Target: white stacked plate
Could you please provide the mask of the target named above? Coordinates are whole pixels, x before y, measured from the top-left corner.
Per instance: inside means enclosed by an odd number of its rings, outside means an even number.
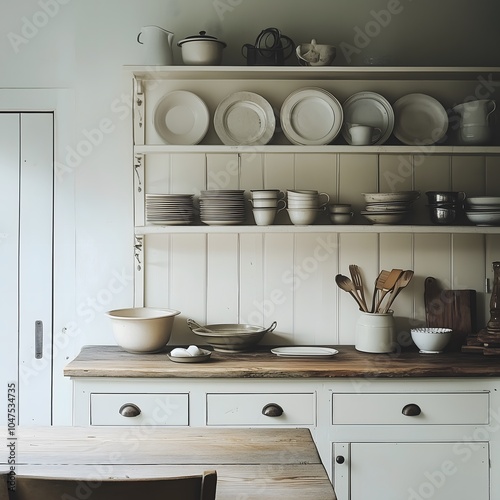
[[[320,88],[304,88],[296,91],[289,95],[284,101],[280,111],[280,119],[283,132],[291,143],[299,145],[327,145],[339,134],[343,121],[343,110],[339,101],[330,93]]]
[[[374,224],[394,224],[402,222],[410,212],[414,201],[421,195],[418,191],[396,191],[398,192],[378,193],[363,193],[366,203],[365,210],[360,213]]]
[[[401,142],[407,145],[430,145],[438,142],[445,137],[448,127],[448,115],[444,107],[437,100],[430,96],[418,93],[414,93],[403,96],[394,103],[395,123],[394,134]]]
[[[195,94],[187,91],[177,90],[167,94],[158,102],[154,111],[154,126],[158,134],[167,144],[180,145],[191,145],[198,144],[204,137],[208,131],[209,123],[209,112],[207,107],[203,100]]]
[[[393,109],[389,102],[382,95],[372,92],[360,92],[353,95],[346,100],[343,105],[344,117],[344,122],[342,128],[342,134],[348,144],[352,144],[352,141],[349,129],[353,124],[367,125],[380,130],[379,134],[374,136],[372,144],[384,144],[392,134],[395,122],[395,118]]]
[[[244,223],[246,215],[245,206],[244,190],[208,190],[201,192],[199,200],[200,204],[200,218],[202,222],[208,225],[235,225]]]
[[[474,224],[480,226],[495,226],[500,225],[500,197],[480,196],[482,197],[477,197],[467,198],[466,203],[466,217]]]
[[[194,218],[193,194],[145,194],[146,221],[151,224],[168,225],[181,225],[190,224]]]
[[[267,100],[255,93],[242,91],[231,94],[219,103],[214,115],[214,127],[217,134],[221,140],[225,145],[260,145],[267,144],[273,136],[275,128],[276,121],[273,109]]]

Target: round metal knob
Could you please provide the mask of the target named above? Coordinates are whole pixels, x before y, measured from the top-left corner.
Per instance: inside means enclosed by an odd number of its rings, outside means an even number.
[[[140,408],[136,405],[132,403],[126,403],[120,407],[119,411],[120,415],[121,415],[125,417],[134,417],[139,416],[141,412]]]
[[[403,415],[408,416],[417,416],[421,414],[421,410],[419,406],[416,404],[411,403],[413,404],[408,404],[403,407],[402,411]]]
[[[335,460],[337,464],[343,464],[345,462],[345,458],[344,457],[339,455],[339,456],[336,457]]]
[[[277,417],[281,416],[284,412],[283,408],[279,405],[275,403],[269,403],[264,406],[262,410],[262,414],[269,417]]]

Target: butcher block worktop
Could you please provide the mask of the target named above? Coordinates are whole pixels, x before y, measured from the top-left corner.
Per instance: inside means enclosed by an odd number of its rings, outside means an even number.
[[[215,352],[207,362],[199,363],[176,363],[167,358],[167,352],[155,354],[131,354],[116,346],[84,346],[78,356],[65,367],[63,375],[71,377],[136,377],[159,378],[296,378],[384,377],[391,378],[414,377],[493,377],[500,376],[500,364],[498,358],[476,354],[468,354],[456,352],[428,355],[411,352],[384,354],[369,354],[356,351],[354,346],[334,346],[340,353],[328,358],[308,358],[298,359],[287,357],[279,357],[270,352],[271,347],[264,347],[257,351],[236,354]]]

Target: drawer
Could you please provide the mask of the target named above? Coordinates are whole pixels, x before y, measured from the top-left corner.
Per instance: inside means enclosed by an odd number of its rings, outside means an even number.
[[[207,396],[207,425],[290,425],[314,425],[316,420],[316,399],[314,393],[299,393],[287,394],[279,393],[257,394],[253,393],[245,394],[238,393],[209,394]],[[268,415],[263,414],[264,409]]]
[[[124,394],[92,393],[90,397],[90,425],[122,425],[127,426],[140,425],[163,426],[187,426],[189,422],[188,394],[166,394],[162,393],[148,394]]]
[[[424,424],[439,425],[443,424],[482,425],[488,424],[489,416],[489,393],[485,392],[478,393],[423,393],[401,394],[333,394],[332,403],[332,421],[333,425],[342,424]]]

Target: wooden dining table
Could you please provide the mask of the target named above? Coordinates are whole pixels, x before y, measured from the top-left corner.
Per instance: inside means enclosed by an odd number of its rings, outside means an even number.
[[[196,474],[215,469],[218,475],[216,500],[261,500],[283,498],[290,500],[337,500],[334,491],[308,429],[282,428],[231,428],[189,427],[169,428],[140,426],[134,427],[70,427],[48,426],[44,427],[19,427],[10,435],[5,429],[2,436],[5,444],[0,455],[0,472],[8,472],[13,465],[15,475],[40,475],[54,477],[72,477],[91,482],[106,478],[140,478],[163,477]]]

